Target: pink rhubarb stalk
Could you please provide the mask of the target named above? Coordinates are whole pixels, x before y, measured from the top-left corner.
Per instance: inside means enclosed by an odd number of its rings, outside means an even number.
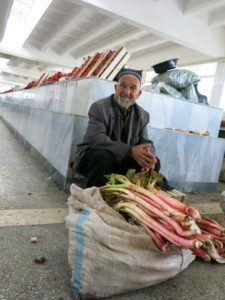
[[[159,197],[159,198],[167,203],[167,204],[183,213],[191,217],[195,220],[197,221],[201,220],[201,218],[200,214],[198,210],[191,206],[188,206],[181,202],[171,197],[165,195],[159,192],[155,194]]]
[[[151,196],[146,196],[137,192],[132,192],[132,193],[148,202],[154,206],[161,210],[167,215],[172,217],[172,218],[185,226],[190,227],[192,223],[191,219],[186,215],[179,211],[175,210],[170,206],[169,206],[163,201],[159,198],[156,198],[154,193],[148,192],[151,193]]]
[[[213,234],[221,237],[224,236],[225,236],[225,233],[220,231],[219,229],[211,227],[212,226],[207,225],[197,222],[197,226],[198,225],[200,229],[202,229],[206,231],[210,234]]]
[[[192,248],[192,253],[197,256],[202,258],[204,261],[209,262],[211,261],[211,257],[209,255],[206,251],[205,249],[201,248],[194,248],[193,250]]]
[[[116,210],[125,212],[129,214],[141,223],[149,227],[157,232],[172,243],[180,247],[185,248],[191,249],[194,248],[198,248],[203,244],[199,241],[194,239],[192,240],[188,240],[181,237],[175,234],[164,228],[157,222],[152,218],[145,213],[139,208],[134,204],[127,202],[120,202],[113,208]]]
[[[200,224],[210,226],[217,229],[222,232],[225,233],[225,228],[217,222],[206,216],[202,216],[202,219],[196,223]]]
[[[166,215],[161,211],[160,210],[149,203],[138,197],[134,195],[130,192],[126,190],[124,192],[127,194],[121,194],[120,196],[121,198],[126,200],[127,201],[131,201],[137,203],[139,207],[140,206],[143,207],[148,211],[154,214],[160,218],[165,221],[172,226],[179,235],[184,236],[190,236],[194,234],[196,232],[192,230],[183,230],[181,226],[174,220]]]
[[[225,242],[225,236],[219,236],[211,232],[210,233],[207,231],[201,228],[201,232],[205,234],[210,234],[212,236],[213,240],[216,239],[220,240],[221,241]]]
[[[194,234],[193,234],[192,238],[195,239],[200,240],[202,242],[211,241],[213,239],[212,235],[208,234],[198,233]]]
[[[130,182],[126,176],[117,174],[112,174],[111,177],[113,179],[121,183],[122,184],[112,184],[101,187],[101,191],[103,191],[108,188],[110,187],[117,188],[125,188],[131,191],[132,192],[136,192],[140,194],[144,195],[150,198],[165,208],[166,207],[168,207],[168,209],[172,210],[173,213],[172,207],[163,201],[153,193],[146,189],[138,185],[136,185]]]
[[[157,248],[163,252],[168,252],[170,249],[168,241],[167,241],[160,236],[158,235],[154,232],[147,226],[144,225],[143,227],[145,228],[147,233],[149,234]]]
[[[172,217],[180,223],[182,222],[187,225],[190,225],[190,221],[188,218],[188,216],[174,209],[162,200],[159,198],[153,193],[139,186],[130,183],[130,184],[121,185],[109,186],[105,186],[101,188],[101,192],[106,193],[110,193],[115,192],[118,196],[123,194],[127,194],[128,191],[132,192],[133,195],[134,193],[137,197],[141,198],[156,207],[164,211],[165,214]]]
[[[164,212],[160,210],[156,207],[152,205],[149,201],[138,196],[141,194],[136,193],[135,195],[130,191],[126,189],[121,188],[119,189],[120,193],[119,196],[121,199],[125,199],[127,201],[131,201],[136,203],[147,211],[151,213],[165,221],[173,227],[177,233],[178,234],[182,236],[190,236],[192,235],[196,232],[192,230],[183,230],[183,228],[173,219],[167,215],[166,214],[166,209]],[[108,189],[111,191],[110,193],[114,190],[111,188]],[[116,189],[116,193],[118,193],[118,189]]]

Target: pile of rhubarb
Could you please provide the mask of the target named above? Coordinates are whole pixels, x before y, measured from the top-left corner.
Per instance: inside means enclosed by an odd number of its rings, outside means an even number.
[[[142,172],[125,176],[117,174],[112,174],[108,177],[108,181],[106,185],[100,188],[103,199],[115,210],[121,213],[127,221],[142,228],[152,239],[157,248],[164,252],[169,252],[172,244],[182,248],[190,249],[193,254],[209,262],[213,259],[220,263],[225,263],[225,228],[216,221],[206,216],[201,216],[198,210],[193,207],[186,204],[182,203],[176,199],[169,196],[164,192],[156,188],[156,182],[160,176],[155,172],[149,176],[147,172]]]

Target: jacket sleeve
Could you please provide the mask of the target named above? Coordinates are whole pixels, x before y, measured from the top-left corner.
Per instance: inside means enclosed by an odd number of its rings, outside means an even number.
[[[124,143],[118,141],[114,141],[108,136],[107,131],[107,125],[109,121],[109,117],[107,112],[102,105],[96,102],[91,105],[89,112],[89,121],[86,133],[84,137],[84,143],[94,149],[104,149],[110,151],[115,157],[118,161],[122,161],[124,159],[131,149],[131,146]]]

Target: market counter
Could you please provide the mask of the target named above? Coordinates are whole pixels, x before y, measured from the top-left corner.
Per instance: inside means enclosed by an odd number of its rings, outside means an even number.
[[[167,130],[162,130],[154,128],[149,128],[149,136],[154,142],[156,148],[156,152],[162,163],[160,172],[168,178],[172,186],[181,191],[188,192],[209,192],[216,191],[217,185],[224,156],[225,146],[225,140],[206,136],[202,136],[194,134],[189,134]]]
[[[98,99],[114,93],[114,82],[95,78],[86,78],[67,82],[63,82],[26,90],[9,93],[0,95],[0,104],[2,112],[2,119],[17,135],[25,146],[29,148],[47,170],[55,182],[63,189],[67,189],[72,180],[72,170],[69,163],[74,159],[77,144],[82,141],[88,121],[87,113],[90,105]],[[143,91],[138,103],[150,113],[151,121],[148,130],[149,136],[154,142],[162,166],[161,171],[176,188],[185,192],[215,191],[224,155],[225,145],[225,140],[217,138],[223,111],[200,104],[177,99],[164,95]],[[209,131],[210,136],[200,136],[168,131],[165,127],[180,128],[201,131]],[[80,180],[80,176],[75,174],[76,180]]]

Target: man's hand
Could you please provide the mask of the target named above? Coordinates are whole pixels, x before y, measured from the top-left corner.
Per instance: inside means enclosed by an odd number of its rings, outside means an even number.
[[[151,144],[139,144],[141,145],[133,146],[131,150],[131,155],[143,169],[152,170],[154,170],[156,162],[157,162],[156,156],[152,153],[150,152],[151,146]]]

